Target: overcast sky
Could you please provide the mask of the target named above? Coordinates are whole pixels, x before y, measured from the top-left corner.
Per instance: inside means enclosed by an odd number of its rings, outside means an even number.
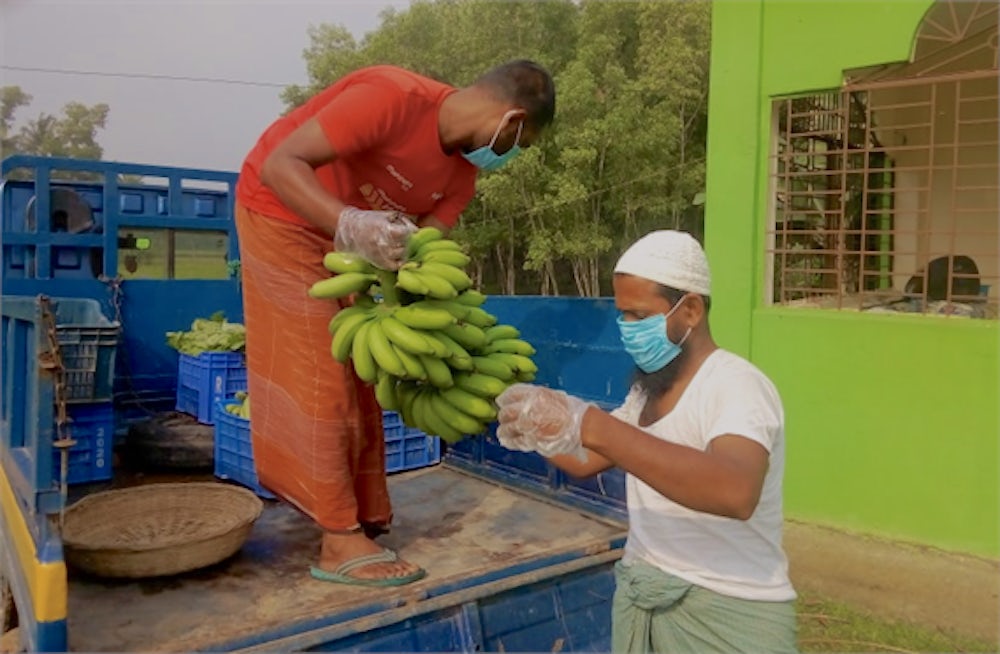
[[[110,104],[109,125],[98,134],[106,160],[236,170],[260,133],[284,109],[279,97],[282,85],[307,82],[302,50],[308,45],[307,29],[310,24],[341,23],[359,38],[378,25],[378,13],[387,6],[406,8],[407,0],[0,0],[0,85],[17,85],[33,96],[32,104],[18,112],[19,123],[42,112],[56,113],[69,101]],[[262,85],[142,78],[143,75],[234,80]],[[73,74],[20,70],[24,68],[77,71]],[[108,73],[140,77],[114,77]]]

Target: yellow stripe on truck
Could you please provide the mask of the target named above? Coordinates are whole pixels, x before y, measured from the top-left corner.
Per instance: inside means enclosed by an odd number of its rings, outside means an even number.
[[[24,518],[17,504],[16,498],[2,467],[0,467],[0,510],[2,510],[4,524],[15,549],[15,559],[20,565],[28,585],[35,621],[42,622],[64,620],[67,616],[68,593],[66,567],[63,561],[42,563],[38,560],[37,551]]]

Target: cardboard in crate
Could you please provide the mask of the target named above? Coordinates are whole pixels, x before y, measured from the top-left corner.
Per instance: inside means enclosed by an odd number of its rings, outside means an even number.
[[[233,397],[236,392],[247,389],[247,372],[244,355],[239,352],[204,352],[197,356],[179,354],[176,410],[192,415],[202,424],[213,424],[213,410],[217,402]]]
[[[221,400],[214,403],[215,411],[214,421],[215,427],[214,466],[214,476],[236,482],[254,491],[258,496],[268,499],[275,499],[274,495],[261,486],[255,470],[249,420],[227,412],[225,406],[239,404],[237,400]]]
[[[388,473],[398,472],[426,467],[440,462],[440,439],[435,436],[429,436],[418,429],[412,428],[405,425],[398,413],[390,411],[383,411],[383,429],[385,437],[386,459],[386,469]]]
[[[112,476],[112,451],[115,428],[115,416],[112,402],[102,403],[72,405],[68,406],[70,437],[77,442],[69,448],[67,484],[77,484],[110,480]],[[60,479],[61,459],[60,449],[53,447],[52,454],[53,463],[52,477],[57,483]]]

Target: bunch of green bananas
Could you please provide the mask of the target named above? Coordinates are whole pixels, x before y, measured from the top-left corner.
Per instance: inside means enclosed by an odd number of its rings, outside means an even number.
[[[450,442],[484,432],[486,424],[496,418],[495,398],[513,382],[534,380],[537,368],[531,358],[536,352],[514,326],[497,324],[497,318],[482,308],[487,296],[472,288],[473,283],[464,269],[470,259],[456,242],[444,238],[440,230],[427,226],[414,233],[407,242],[407,259],[398,272],[380,270],[352,253],[329,252],[324,258],[324,266],[336,276],[316,282],[309,291],[310,297],[333,300],[355,294],[353,306],[340,310],[330,323],[332,357],[343,363],[350,359],[359,378],[374,385],[376,398],[383,409],[398,412],[405,424]]]
[[[239,391],[234,394],[234,399],[239,403],[227,403],[224,407],[225,411],[233,415],[246,419],[250,419],[250,400],[247,391]]]

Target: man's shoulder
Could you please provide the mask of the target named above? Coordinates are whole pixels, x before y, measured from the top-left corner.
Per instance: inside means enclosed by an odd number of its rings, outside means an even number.
[[[764,372],[748,359],[735,353],[719,348],[710,357],[703,365],[708,365],[710,374],[713,379],[744,380],[755,380],[773,388],[774,384]]]

